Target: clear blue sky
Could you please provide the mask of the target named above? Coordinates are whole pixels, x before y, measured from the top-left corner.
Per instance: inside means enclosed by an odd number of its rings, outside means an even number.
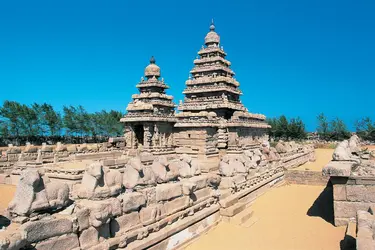
[[[63,105],[82,105],[90,112],[106,109],[114,109],[124,111],[133,93],[137,92],[136,86],[151,55],[154,55],[166,81],[171,87],[168,93],[174,95],[176,103],[183,98],[182,92],[193,62],[208,30],[211,18],[215,20],[216,28],[244,93],[242,100],[250,112],[261,113],[271,117],[284,114],[288,117],[300,116],[306,123],[308,130],[315,130],[317,113],[323,112],[330,118],[341,117],[351,129],[355,120],[367,115],[374,119],[375,67],[375,1],[319,0],[286,0],[200,1],[196,0],[184,1],[82,1],[15,1],[0,1],[0,103],[7,99],[27,104],[34,102],[49,102],[61,111]]]

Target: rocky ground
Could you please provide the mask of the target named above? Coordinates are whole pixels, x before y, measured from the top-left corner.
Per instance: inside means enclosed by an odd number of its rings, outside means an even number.
[[[318,186],[290,185],[273,189],[257,199],[252,206],[254,212],[251,219],[240,226],[222,222],[217,227],[213,229],[186,248],[189,250],[213,249],[218,250],[223,249],[283,249],[287,250],[296,249],[339,249],[345,234],[345,227],[334,227],[332,223],[333,217],[332,199],[330,187]]]
[[[0,184],[0,198],[1,196],[0,203],[0,215],[2,215],[4,210],[6,209],[9,203],[13,198],[16,188],[16,186],[12,185],[10,185]]]

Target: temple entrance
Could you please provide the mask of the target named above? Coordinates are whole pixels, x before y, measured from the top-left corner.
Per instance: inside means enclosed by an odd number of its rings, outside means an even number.
[[[134,131],[137,142],[137,146],[142,145],[143,147],[144,143],[144,130],[143,125],[138,125],[134,126]]]

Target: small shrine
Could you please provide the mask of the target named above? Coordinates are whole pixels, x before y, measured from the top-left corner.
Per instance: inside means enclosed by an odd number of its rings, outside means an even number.
[[[176,119],[174,113],[175,104],[173,102],[173,97],[166,94],[166,91],[169,87],[160,76],[161,76],[160,67],[156,65],[154,57],[151,57],[149,65],[145,68],[144,75],[136,86],[140,93],[132,95],[132,101],[128,104],[127,113],[121,120],[125,125],[125,141],[127,149],[140,149],[155,153],[167,152],[174,150],[173,135],[173,127]]]

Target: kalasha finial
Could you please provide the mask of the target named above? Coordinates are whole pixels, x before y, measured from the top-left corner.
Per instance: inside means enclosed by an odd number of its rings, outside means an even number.
[[[156,62],[155,58],[154,57],[153,55],[150,60],[150,64],[155,64]]]
[[[210,26],[210,31],[214,31],[215,29],[214,20],[213,18]]]

